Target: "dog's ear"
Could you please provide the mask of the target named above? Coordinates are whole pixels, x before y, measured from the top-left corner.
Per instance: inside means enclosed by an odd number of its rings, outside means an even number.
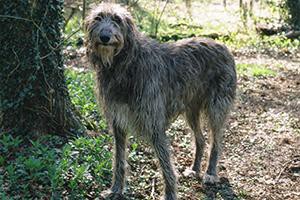
[[[129,14],[125,16],[125,20],[128,34],[129,33],[131,33],[135,34],[137,30],[137,28],[135,24],[131,15]]]
[[[88,33],[89,28],[91,24],[92,22],[93,24],[93,16],[90,15],[88,16],[84,19],[83,29],[84,27],[84,32]]]
[[[93,22],[94,24],[94,17],[92,13],[86,17],[84,21],[83,28],[85,33],[84,44],[86,48],[85,57],[86,55],[87,60],[89,60],[92,64],[94,66],[96,62],[95,55],[93,55],[91,48],[90,32],[90,29],[92,25]]]
[[[126,46],[130,46],[134,45],[135,40],[137,37],[138,31],[137,33],[137,28],[134,22],[132,17],[130,16],[132,15],[126,15],[125,18],[125,28],[127,29],[126,31],[125,42],[128,43],[124,45]]]

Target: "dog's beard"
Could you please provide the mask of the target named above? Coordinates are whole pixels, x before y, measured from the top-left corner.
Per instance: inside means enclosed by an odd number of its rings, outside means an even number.
[[[103,45],[99,45],[97,48],[97,52],[101,59],[103,64],[106,66],[110,66],[112,64],[114,55],[115,55],[116,48],[113,46],[109,45],[105,46]]]

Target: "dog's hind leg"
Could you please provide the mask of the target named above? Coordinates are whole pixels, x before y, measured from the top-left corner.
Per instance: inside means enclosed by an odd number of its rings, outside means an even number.
[[[220,156],[222,148],[223,132],[223,128],[228,112],[228,107],[225,102],[216,103],[216,101],[213,105],[212,103],[211,106],[208,110],[208,116],[209,134],[209,148],[208,163],[206,171],[203,178],[203,182],[206,184],[214,184],[220,181],[217,175],[217,166],[218,160]]]
[[[191,107],[186,110],[186,119],[190,127],[193,131],[194,133],[196,150],[195,153],[195,158],[192,166],[190,169],[186,169],[184,173],[184,176],[189,176],[193,174],[194,174],[199,177],[201,162],[204,150],[205,144],[205,140],[203,135],[202,132],[200,124],[200,109],[197,109],[197,105],[196,107],[194,106],[195,107]]]

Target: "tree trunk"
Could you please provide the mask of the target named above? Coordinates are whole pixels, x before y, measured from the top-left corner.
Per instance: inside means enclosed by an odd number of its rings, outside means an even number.
[[[192,18],[192,0],[185,0],[185,3],[189,17]]]
[[[289,15],[290,15],[288,21],[291,26],[296,30],[300,30],[300,0],[286,0],[286,5]]]
[[[243,0],[239,0],[239,8],[242,9],[243,5]]]
[[[64,77],[63,61],[61,51],[61,33],[63,0],[9,0],[11,1],[0,0],[0,42],[1,46],[0,55],[0,111],[1,115],[0,120],[0,126],[2,130],[6,132],[23,133],[35,132],[40,133],[51,133],[64,135],[77,134],[81,133],[85,130],[78,117],[70,100]]]

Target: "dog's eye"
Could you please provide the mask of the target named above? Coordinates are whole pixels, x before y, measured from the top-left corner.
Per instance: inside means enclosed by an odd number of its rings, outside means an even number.
[[[119,15],[115,15],[112,17],[112,21],[113,19],[116,23],[120,24],[122,21],[121,17],[117,16]]]
[[[100,16],[98,16],[96,17],[95,18],[96,21],[101,21],[102,19],[102,17]]]

